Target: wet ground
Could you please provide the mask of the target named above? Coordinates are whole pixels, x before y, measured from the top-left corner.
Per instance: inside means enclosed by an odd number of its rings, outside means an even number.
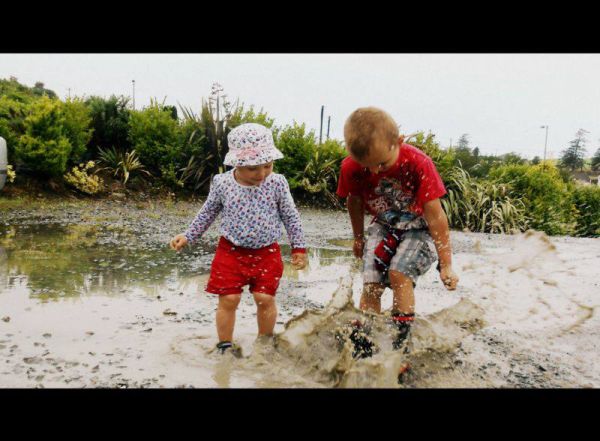
[[[213,225],[199,245],[178,254],[167,247],[168,238],[183,231],[200,206],[191,203],[102,201],[81,203],[59,203],[0,211],[0,387],[396,387],[392,375],[401,359],[387,350],[385,331],[376,335],[382,351],[371,360],[354,362],[331,340],[340,322],[361,313],[353,309],[360,295],[361,277],[351,253],[350,227],[346,212],[300,209],[309,246],[309,268],[298,272],[289,266],[289,247],[285,235],[281,242],[286,266],[277,299],[279,311],[275,342],[256,342],[256,310],[250,295],[245,293],[237,316],[235,337],[246,358],[221,357],[211,352],[217,339],[214,324],[216,297],[202,293],[216,244],[217,230]],[[600,322],[595,310],[600,302],[600,243],[599,239],[550,238],[538,233],[510,236],[452,232],[455,268],[461,279],[457,292],[445,291],[434,268],[419,281],[416,290],[417,316],[411,372],[402,387],[600,387]],[[384,310],[392,305],[389,291],[383,297]],[[326,306],[335,292],[340,304]]]

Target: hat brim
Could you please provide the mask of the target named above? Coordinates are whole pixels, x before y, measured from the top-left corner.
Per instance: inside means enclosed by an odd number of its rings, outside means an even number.
[[[272,148],[268,150],[261,152],[261,154],[256,156],[245,158],[239,156],[238,152],[229,151],[226,155],[223,162],[224,165],[235,167],[240,166],[254,166],[258,165],[265,164],[278,159],[281,159],[285,156],[276,148]]]

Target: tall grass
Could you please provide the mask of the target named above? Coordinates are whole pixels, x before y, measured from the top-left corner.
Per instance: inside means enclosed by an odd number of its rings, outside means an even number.
[[[470,231],[509,234],[524,231],[528,226],[525,207],[522,201],[509,197],[509,185],[505,184],[475,180],[464,169],[456,168],[449,172],[446,183],[448,193],[446,197],[442,199],[442,204],[451,227]]]

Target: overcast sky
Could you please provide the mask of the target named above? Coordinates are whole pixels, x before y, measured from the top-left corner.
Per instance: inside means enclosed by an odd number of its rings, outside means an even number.
[[[267,111],[279,126],[294,121],[305,122],[318,136],[321,104],[325,106],[324,133],[327,125],[327,116],[331,116],[330,137],[342,139],[343,121],[355,108],[370,105],[381,107],[393,116],[404,134],[419,130],[432,131],[444,147],[456,142],[462,133],[469,133],[472,147],[478,146],[483,154],[499,154],[514,151],[530,158],[543,155],[545,131],[540,125],[549,125],[548,144],[549,157],[557,157],[580,128],[588,130],[588,157],[600,146],[600,54],[0,54],[0,78],[14,77],[30,87],[39,80],[64,99],[71,88],[71,95],[132,95],[132,78],[136,83],[136,109],[148,105],[152,96],[173,105],[181,104],[199,110],[202,97],[207,97],[214,81],[221,83],[229,97]]]

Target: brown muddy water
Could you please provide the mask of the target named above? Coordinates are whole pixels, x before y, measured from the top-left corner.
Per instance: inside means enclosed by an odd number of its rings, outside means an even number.
[[[600,387],[599,320],[595,310],[600,301],[600,243],[598,239],[550,238],[537,232],[513,236],[453,232],[454,266],[461,279],[456,292],[445,291],[434,268],[418,281],[416,290],[417,316],[409,355],[391,351],[391,335],[384,315],[365,315],[356,309],[362,282],[358,264],[352,256],[349,223],[346,213],[301,208],[309,248],[309,267],[299,272],[289,267],[289,246],[284,235],[282,245],[286,267],[277,298],[279,313],[275,339],[256,340],[256,309],[251,297],[246,291],[238,311],[235,338],[245,357],[219,356],[212,351],[217,340],[214,321],[217,298],[203,292],[216,244],[217,228],[213,226],[198,246],[178,254],[167,248],[168,238],[184,230],[200,204],[161,204],[106,201],[82,204],[57,204],[51,207],[7,210],[0,212],[0,387],[156,387],[410,387],[485,387]],[[370,324],[376,352],[372,358],[355,360],[339,336],[348,321],[358,317]],[[413,368],[402,385],[397,384],[397,370],[408,360]],[[386,291],[382,303],[385,311],[391,307],[391,295]]]

